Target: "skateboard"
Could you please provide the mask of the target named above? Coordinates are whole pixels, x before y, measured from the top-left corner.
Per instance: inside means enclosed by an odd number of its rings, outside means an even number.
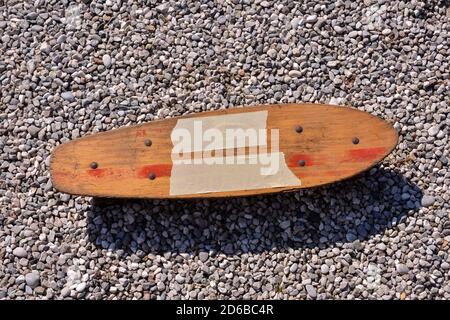
[[[141,198],[206,198],[254,195],[289,191],[328,184],[352,177],[372,167],[384,159],[395,147],[398,141],[398,133],[388,122],[370,114],[353,108],[319,104],[276,104],[212,111],[155,121],[94,134],[59,145],[52,152],[50,166],[52,183],[57,190],[72,194],[100,197]]]

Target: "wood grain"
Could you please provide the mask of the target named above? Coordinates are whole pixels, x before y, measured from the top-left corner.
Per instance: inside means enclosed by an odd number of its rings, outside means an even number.
[[[169,190],[172,165],[171,152],[173,146],[170,135],[179,118],[171,118],[134,126],[121,128],[88,136],[60,145],[53,151],[51,161],[51,176],[54,187],[63,192],[81,195],[109,197],[140,198],[193,198],[238,196],[288,191],[296,188],[288,187],[193,194],[178,196],[170,196]],[[393,150],[398,140],[397,132],[385,121],[369,114],[352,108],[317,104],[284,104],[228,109],[188,115],[180,118],[201,117],[268,110],[267,129],[279,129],[280,143],[280,151],[284,152],[287,165],[290,169],[302,182],[301,189],[327,184],[354,176],[378,163]],[[294,130],[299,124],[304,130],[299,134]],[[143,142],[150,138],[153,144],[149,147]],[[89,165],[95,161],[99,168],[91,169]],[[354,137],[360,138],[358,145],[351,142]],[[151,172],[157,177],[152,181],[148,177]],[[305,160],[305,166],[299,166],[299,160]]]

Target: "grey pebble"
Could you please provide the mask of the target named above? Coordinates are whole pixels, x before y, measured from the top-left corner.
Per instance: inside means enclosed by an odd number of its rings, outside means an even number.
[[[184,277],[179,274],[178,273],[175,277],[175,280],[179,283],[181,284],[185,282],[185,277]]]
[[[40,277],[38,272],[30,272],[25,275],[25,279],[26,283],[29,287],[33,288],[37,287],[40,283]]]
[[[72,92],[70,91],[65,92],[61,93],[61,96],[63,99],[68,101],[71,102],[75,101],[75,98]]]
[[[27,129],[27,130],[30,134],[32,137],[36,137],[38,134],[40,130],[41,129],[33,125],[30,125]]]
[[[311,16],[307,16],[305,20],[307,22],[305,23],[310,23],[312,24],[316,22],[317,22],[318,18],[317,15],[309,15]]]
[[[209,254],[206,252],[200,252],[199,255],[199,260],[202,262],[206,262],[209,258]]]
[[[435,197],[430,195],[423,195],[422,199],[421,200],[421,205],[424,207],[428,207],[433,205],[435,201]]]
[[[111,66],[112,62],[110,55],[106,54],[104,56],[103,54],[102,62],[103,60],[103,65],[107,68],[109,68]]]
[[[436,136],[439,132],[439,127],[437,126],[431,126],[427,131],[429,136],[433,137]]]
[[[297,263],[293,263],[290,267],[289,271],[292,273],[295,273],[298,269],[298,265]]]
[[[275,58],[277,54],[277,51],[276,50],[272,48],[273,49],[269,49],[267,52],[268,56],[272,58]]]
[[[407,274],[409,272],[409,268],[404,264],[397,264],[396,269],[399,274],[404,275],[402,274]]]
[[[24,248],[20,247],[16,247],[15,249],[14,247],[13,253],[16,257],[23,258],[27,257],[27,252]]]
[[[309,284],[305,286],[305,288],[309,297],[314,298],[318,297],[317,296],[317,292],[315,288],[311,285],[309,285]]]
[[[289,71],[289,76],[294,78],[299,77],[302,75],[301,71],[296,70],[293,70]]]
[[[84,282],[81,282],[83,283],[79,283],[76,287],[75,290],[80,293],[84,291],[85,291],[85,290],[87,286],[88,285]]]
[[[322,274],[327,274],[329,273],[329,269],[328,265],[325,264],[321,266],[320,270]]]

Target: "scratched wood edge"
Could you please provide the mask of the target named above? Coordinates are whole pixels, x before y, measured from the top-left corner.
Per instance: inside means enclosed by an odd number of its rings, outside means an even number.
[[[50,170],[50,177],[53,187],[60,192],[67,193],[76,196],[81,196],[110,199],[136,199],[159,200],[188,200],[203,199],[238,198],[254,196],[261,196],[293,192],[303,189],[314,189],[352,179],[371,169],[377,165],[383,162],[385,158],[391,154],[398,144],[399,139],[399,135],[398,131],[394,129],[395,137],[395,141],[382,157],[369,165],[347,176],[330,181],[316,184],[317,185],[306,187],[299,186],[291,187],[276,187],[259,190],[258,193],[253,193],[251,189],[248,194],[235,194],[228,192],[207,192],[200,194],[194,194],[175,196],[167,196],[163,197],[153,196],[137,195],[132,197],[114,193],[96,195],[74,192],[64,188],[54,182],[52,170]],[[389,124],[388,121],[372,114],[349,106],[344,106],[328,104],[302,103],[285,103],[283,104],[263,104],[244,106],[238,106],[226,109],[222,109],[198,112],[184,114],[180,116],[159,119],[139,124],[125,126],[100,132],[92,133],[76,139],[78,141],[86,139],[94,135],[98,136],[110,134],[113,131],[126,130],[130,128],[137,128],[148,125],[150,123],[161,122],[170,119],[174,120],[224,114],[229,113],[249,112],[253,109],[275,106],[281,108],[288,105],[298,107],[317,106],[338,108],[345,109],[350,112],[363,113],[375,119],[384,121]],[[49,163],[51,169],[54,159],[55,151],[59,148],[74,141],[70,140],[57,146],[52,150]]]

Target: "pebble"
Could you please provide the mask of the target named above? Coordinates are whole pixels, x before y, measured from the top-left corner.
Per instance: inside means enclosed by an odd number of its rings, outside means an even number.
[[[317,292],[315,288],[311,285],[309,285],[309,284],[305,286],[305,288],[309,297],[314,298],[318,297],[317,296]]]
[[[112,62],[110,55],[106,54],[104,56],[103,54],[102,62],[103,60],[103,65],[107,68],[109,68],[111,66]]]
[[[71,102],[75,101],[75,98],[72,92],[68,91],[69,92],[65,92],[61,93],[61,96],[63,99],[68,101]]]
[[[344,32],[345,34],[345,29],[337,25],[333,27],[334,31],[339,35],[343,34]]]
[[[437,126],[434,126],[430,127],[427,131],[429,136],[433,137],[437,135],[439,132],[439,127]]]
[[[209,254],[206,252],[200,252],[199,255],[199,260],[202,262],[206,262],[209,258]]]
[[[40,130],[41,129],[33,125],[31,125],[27,128],[28,134],[29,132],[32,137],[36,137],[38,134]]]
[[[274,49],[269,49],[267,52],[268,56],[272,58],[275,58],[277,54],[277,51]]]
[[[298,265],[299,264],[295,263],[291,265],[289,270],[291,273],[295,273],[298,269]]]
[[[24,248],[20,247],[16,247],[13,251],[13,253],[16,257],[23,258],[27,257],[27,252]]]
[[[305,20],[307,24],[308,23],[312,24],[316,22],[317,22],[318,18],[317,15],[309,15],[311,16],[307,16]]]
[[[329,272],[329,267],[325,264],[321,266],[320,270],[322,274],[328,274]]]
[[[80,293],[84,291],[85,291],[87,284],[85,282],[81,282],[83,283],[78,284],[75,289],[76,291]]]
[[[181,284],[185,282],[185,277],[182,276],[178,274],[175,276],[175,280],[179,283]]]
[[[36,272],[30,272],[25,275],[25,279],[26,283],[29,287],[34,288],[38,286],[40,282],[40,278],[38,273]]]
[[[388,28],[384,29],[383,28],[382,34],[386,36],[391,34],[392,32],[392,30]]]
[[[397,264],[396,268],[398,273],[401,275],[407,274],[409,272],[409,268],[404,264]]]
[[[424,195],[421,200],[421,204],[423,207],[427,207],[432,206],[435,202],[435,197],[430,195]]]
[[[290,77],[295,78],[300,77],[302,75],[301,72],[302,71],[294,70],[290,70],[292,71],[288,71],[290,72],[288,73]]]

